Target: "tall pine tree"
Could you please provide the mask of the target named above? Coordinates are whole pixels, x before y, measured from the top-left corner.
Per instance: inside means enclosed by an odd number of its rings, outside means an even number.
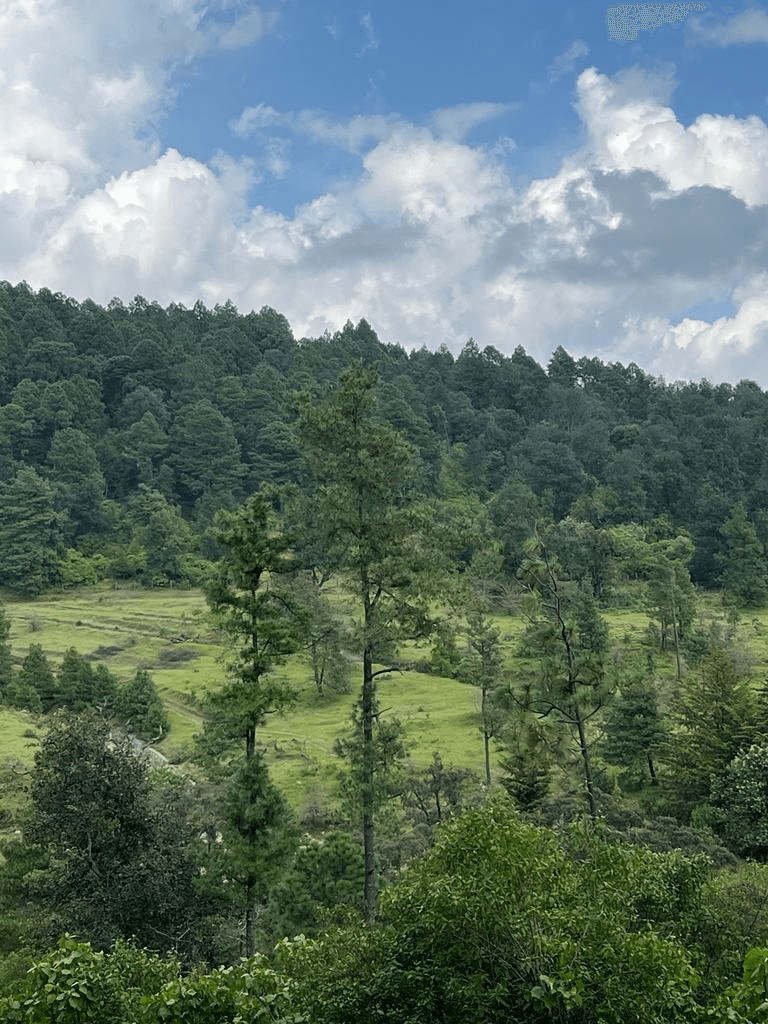
[[[363,906],[366,919],[372,920],[376,914],[378,886],[375,861],[377,744],[375,734],[379,720],[377,678],[398,640],[425,634],[430,626],[423,597],[429,562],[413,501],[413,485],[417,469],[414,448],[378,413],[375,395],[377,373],[356,363],[343,373],[338,384],[326,398],[306,391],[298,397],[300,448],[310,477],[314,506],[313,527],[317,532],[315,546],[326,564],[340,571],[340,578],[360,604],[359,641],[362,658],[362,676],[357,723],[359,734],[359,788],[365,864]]]
[[[745,507],[741,502],[736,505],[727,521],[722,525],[721,532],[726,541],[726,553],[719,557],[723,564],[721,580],[724,591],[736,604],[748,607],[760,607],[768,603],[768,568],[764,549],[753,526],[747,517]]]

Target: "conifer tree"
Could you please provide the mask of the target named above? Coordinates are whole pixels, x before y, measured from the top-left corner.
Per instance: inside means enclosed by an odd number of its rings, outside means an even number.
[[[498,710],[494,705],[494,693],[500,682],[502,664],[500,630],[493,625],[490,619],[479,607],[471,608],[467,616],[466,638],[467,650],[459,662],[456,673],[459,680],[477,687],[480,692],[481,728],[483,739],[485,779],[487,786],[491,785],[490,742],[497,732],[498,722]]]
[[[298,649],[297,616],[289,594],[281,584],[281,576],[291,568],[289,539],[279,532],[268,500],[262,494],[254,494],[235,512],[223,510],[218,514],[214,536],[223,553],[204,589],[208,603],[228,645],[227,663],[229,679],[208,701],[209,733],[218,732],[224,743],[237,739],[244,742],[246,759],[254,756],[257,729],[269,715],[281,709],[293,699],[292,689],[271,671]]]
[[[642,774],[647,767],[652,786],[658,784],[655,761],[666,735],[661,719],[656,688],[652,681],[636,676],[627,679],[620,684],[620,689],[608,705],[604,722],[605,736],[602,745],[602,752],[608,762]]]
[[[202,742],[229,774],[224,802],[226,823],[231,831],[227,872],[240,885],[243,926],[243,951],[247,957],[255,953],[257,901],[265,899],[265,889],[290,845],[288,814],[279,793],[275,790],[256,747],[257,730],[269,715],[282,710],[293,698],[292,688],[273,671],[299,647],[298,625],[301,620],[283,577],[292,567],[289,538],[279,531],[270,503],[263,494],[254,494],[235,512],[223,510],[217,515],[214,538],[223,553],[204,589],[208,603],[228,643],[228,681],[207,699],[207,725]],[[241,755],[232,757],[233,744],[243,744]]]
[[[11,649],[9,641],[10,633],[10,619],[6,612],[4,606],[0,605],[0,699],[5,699],[5,692],[12,679],[12,662]]]
[[[723,642],[713,642],[701,663],[698,672],[686,676],[672,710],[673,727],[665,753],[665,759],[673,769],[673,781],[682,814],[708,798],[712,776],[719,772],[742,750],[748,747],[759,735],[759,724],[756,718],[757,701],[748,679],[739,669],[733,648]]]
[[[146,739],[156,739],[166,734],[169,729],[169,720],[156,686],[149,672],[145,670],[138,669],[133,679],[119,689],[116,699],[116,711],[125,722],[128,731]]]
[[[326,564],[339,571],[341,580],[358,601],[361,617],[358,640],[362,655],[362,681],[357,721],[360,743],[359,787],[365,867],[363,908],[366,920],[372,920],[376,912],[378,891],[375,860],[377,744],[375,734],[379,718],[377,680],[387,668],[379,667],[398,640],[428,633],[430,623],[422,600],[429,563],[412,499],[416,469],[414,448],[377,412],[375,396],[377,374],[357,363],[343,373],[338,384],[325,399],[306,391],[299,396],[298,442],[311,479],[314,507],[312,521],[317,532],[316,546]]]
[[[38,706],[43,713],[47,713],[59,704],[60,698],[60,687],[40,644],[32,644],[22,663],[21,668],[14,682],[21,692],[25,694],[35,694],[33,705],[25,704],[20,706],[28,706],[32,710],[36,710]]]
[[[768,567],[764,549],[753,526],[747,517],[744,505],[740,502],[735,507],[731,515],[721,528],[721,532],[726,540],[726,553],[719,557],[723,564],[721,580],[724,591],[735,603],[747,607],[759,607],[768,603]]]
[[[530,621],[524,637],[525,652],[537,661],[536,675],[524,685],[517,698],[521,707],[545,720],[551,717],[575,747],[581,770],[590,816],[596,819],[598,811],[589,722],[605,705],[609,689],[604,661],[607,633],[604,622],[595,610],[593,597],[563,580],[558,564],[538,537],[534,537],[529,546],[529,557],[522,567],[520,577],[526,592],[525,613]]]
[[[41,593],[54,583],[57,577],[58,558],[61,550],[61,521],[54,505],[54,490],[32,467],[23,466],[12,480],[0,486],[0,584],[18,593],[32,595]]]

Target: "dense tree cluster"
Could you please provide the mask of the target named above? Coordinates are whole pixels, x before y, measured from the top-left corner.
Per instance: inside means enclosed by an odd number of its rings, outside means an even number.
[[[115,299],[107,307],[3,282],[0,291],[0,585],[32,593],[57,585],[73,586],[107,576],[151,585],[201,581],[201,534],[219,507],[233,508],[265,483],[284,485],[302,481],[292,394],[307,385],[332,383],[354,359],[379,368],[382,415],[414,444],[419,460],[419,487],[424,493],[445,494],[452,482],[489,505],[494,523],[514,524],[504,532],[505,557],[512,572],[523,559],[522,545],[534,523],[571,521],[598,529],[630,522],[646,527],[663,517],[692,538],[691,578],[698,584],[726,587],[740,604],[764,601],[766,589],[768,465],[765,461],[768,397],[756,384],[667,383],[637,368],[586,357],[575,360],[559,347],[544,369],[519,345],[509,357],[470,340],[456,358],[445,349],[408,352],[398,344],[383,344],[364,320],[317,339],[295,339],[285,318],[270,308],[242,315],[231,305],[163,308],[138,296],[127,306]],[[595,588],[602,587],[599,564],[592,562]]]

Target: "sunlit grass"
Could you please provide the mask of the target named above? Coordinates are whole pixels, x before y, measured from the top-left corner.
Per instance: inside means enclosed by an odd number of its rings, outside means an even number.
[[[69,647],[102,662],[121,680],[129,680],[138,668],[149,669],[168,710],[172,730],[157,747],[174,761],[188,757],[202,722],[199,702],[206,692],[221,685],[225,677],[222,653],[200,591],[114,589],[103,587],[21,601],[6,598],[5,605],[11,620],[11,645],[18,666],[32,643],[38,643],[55,666]],[[360,686],[361,665],[352,664],[349,693],[316,694],[308,659],[296,656],[278,670],[296,688],[297,702],[282,714],[271,717],[257,736],[274,778],[298,811],[334,800],[343,763],[334,752],[335,740],[348,731]],[[405,728],[405,742],[412,764],[426,767],[437,750],[445,763],[484,773],[478,690],[456,681],[409,670],[378,677],[381,717],[398,718]],[[652,655],[655,675],[666,691],[674,687],[675,669],[673,652],[659,652],[648,646],[648,616],[641,610],[604,610],[610,627],[612,644],[640,664]],[[737,644],[748,650],[754,684],[764,683],[768,669],[768,611],[744,612],[734,627]],[[37,744],[23,733],[45,727],[27,714],[0,709],[0,760],[30,764]],[[524,624],[520,616],[494,615],[494,624],[501,630],[505,669],[510,678],[527,667],[515,658]],[[698,623],[705,629],[715,622],[726,628],[725,612],[716,596],[702,595]],[[429,644],[411,642],[401,650],[401,661],[412,666],[430,660]]]
[[[22,601],[6,599],[6,608],[11,620],[11,644],[15,662],[19,665],[32,644],[40,644],[53,665],[58,665],[69,646],[105,664],[120,680],[128,680],[139,667],[149,669],[168,710],[172,730],[156,747],[173,760],[187,756],[203,723],[198,703],[206,691],[221,686],[226,672],[202,594],[197,591],[152,591],[109,589],[104,587]],[[352,665],[349,693],[317,694],[307,660],[297,656],[277,670],[291,682],[297,693],[296,705],[270,719],[258,736],[274,778],[297,808],[333,798],[343,763],[334,752],[335,740],[349,730],[359,687],[360,666]],[[482,771],[482,752],[477,691],[454,681],[406,670],[378,678],[382,716],[398,717],[405,726],[405,744],[414,765],[427,765],[438,750],[446,763]],[[8,713],[3,723],[3,756],[30,762],[34,752],[21,737],[29,718]],[[420,646],[418,656],[427,660],[429,648]]]

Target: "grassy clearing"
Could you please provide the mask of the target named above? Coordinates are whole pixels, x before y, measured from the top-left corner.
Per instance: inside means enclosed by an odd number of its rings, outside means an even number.
[[[94,588],[73,593],[58,594],[25,601],[6,599],[6,608],[11,619],[11,643],[15,661],[20,664],[32,644],[39,643],[53,664],[58,664],[69,647],[104,663],[119,679],[128,680],[139,667],[149,669],[170,714],[171,732],[157,747],[171,759],[183,759],[202,723],[198,702],[206,690],[220,686],[225,674],[220,659],[222,653],[208,619],[204,599],[198,591],[150,591]],[[349,728],[359,683],[353,671],[350,693],[317,697],[308,663],[297,656],[281,670],[299,693],[295,707],[269,721],[258,735],[274,777],[297,809],[325,802],[336,790],[340,762],[334,753],[334,741]],[[482,771],[482,756],[477,691],[454,681],[408,671],[380,678],[381,706],[385,713],[400,718],[406,728],[406,742],[414,765],[427,765],[437,749],[447,763]],[[12,757],[30,763],[35,751],[22,736],[31,719],[8,712],[2,722],[2,760]],[[416,648],[408,656],[428,657],[428,649]]]
[[[224,676],[221,653],[199,591],[110,589],[104,587],[22,601],[6,599],[14,658],[19,664],[32,643],[38,643],[56,665],[69,647],[104,663],[120,679],[127,680],[141,667],[151,671],[170,715],[171,732],[158,747],[171,759],[184,760],[202,723],[198,702],[206,690],[220,686]],[[296,706],[270,720],[258,735],[274,778],[298,811],[334,799],[341,763],[334,753],[334,741],[349,728],[359,685],[359,671],[353,670],[350,694],[332,693],[322,698],[316,694],[307,662],[296,656],[281,670],[298,691]],[[406,728],[406,744],[413,764],[426,767],[437,750],[445,762],[483,773],[478,691],[459,682],[407,670],[379,678],[380,703],[385,715],[398,717]],[[737,642],[747,653],[755,685],[763,683],[768,673],[768,611],[746,612],[736,627]],[[30,715],[0,709],[0,761],[31,763],[38,742],[26,734],[38,728]],[[606,614],[614,642],[624,650],[646,658],[648,617],[640,610],[609,610]],[[513,659],[523,624],[520,618],[502,614],[494,619],[502,634],[506,662],[512,674],[523,667]],[[699,618],[705,629],[714,621],[725,623],[722,607],[715,597],[703,596]],[[675,670],[672,652],[655,654],[657,675],[673,684]],[[429,647],[410,643],[403,652],[403,660],[411,665],[429,659]]]

